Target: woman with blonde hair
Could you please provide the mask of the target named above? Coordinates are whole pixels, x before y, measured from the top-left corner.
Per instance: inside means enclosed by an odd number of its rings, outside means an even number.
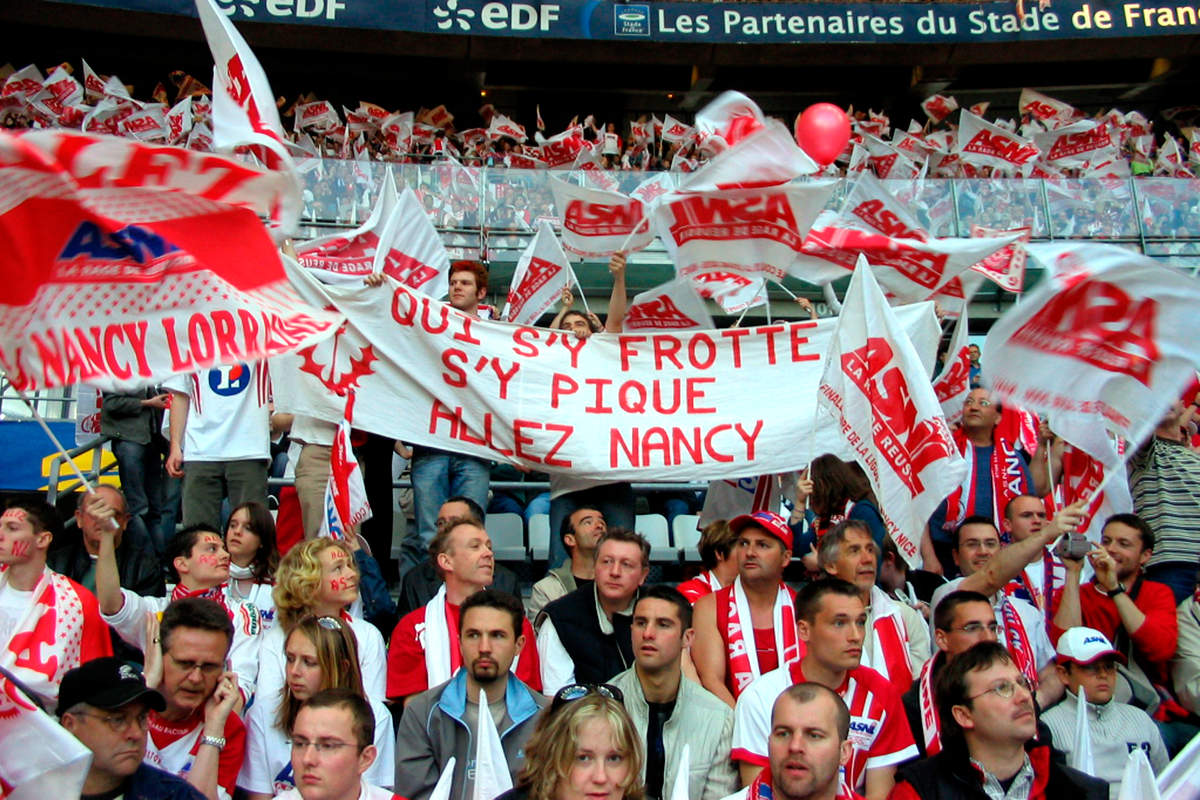
[[[641,778],[643,747],[635,727],[622,705],[620,691],[607,685],[593,686],[576,684],[562,688],[525,747],[525,762],[513,789],[499,796],[498,800],[644,800],[644,789]]]
[[[247,715],[246,754],[237,784],[248,793],[250,800],[266,800],[295,786],[291,763],[291,751],[287,735],[303,702],[318,692],[330,688],[348,689],[362,696],[363,685],[355,636],[349,624],[336,616],[307,616],[295,624],[287,638],[285,650],[286,682],[281,694],[271,696],[259,695]],[[376,721],[375,732],[376,761],[363,777],[369,784],[390,788],[394,781],[395,741],[390,713],[381,701],[369,700]]]
[[[359,617],[350,615],[348,609],[358,598],[359,574],[350,546],[344,542],[327,538],[316,538],[295,545],[280,561],[273,594],[278,622],[263,636],[257,690],[259,697],[275,698],[285,685],[285,640],[302,618],[312,616],[340,619],[352,628],[358,647],[358,661],[367,699],[382,701],[385,697],[386,651],[382,635],[377,628]]]

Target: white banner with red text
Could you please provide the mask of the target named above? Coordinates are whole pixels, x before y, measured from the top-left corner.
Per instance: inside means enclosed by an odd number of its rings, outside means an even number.
[[[814,452],[846,452],[845,438],[832,422],[813,439],[818,386],[836,320],[786,322],[745,329],[594,335],[584,340],[552,330],[476,319],[389,280],[382,287],[322,286],[301,270],[294,270],[293,281],[306,302],[334,308],[347,315],[347,324],[335,337],[272,363],[276,409],[338,422],[345,401],[332,390],[353,388],[357,393],[355,427],[393,438],[520,464],[553,473],[608,480],[704,480],[783,472],[805,466]],[[922,355],[925,385],[940,332],[930,303],[896,309],[897,318]]]

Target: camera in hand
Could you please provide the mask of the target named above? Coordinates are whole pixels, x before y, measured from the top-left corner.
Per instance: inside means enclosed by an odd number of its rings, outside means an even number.
[[[1092,550],[1092,545],[1082,533],[1070,533],[1060,539],[1054,550],[1054,554],[1062,559],[1081,560]]]

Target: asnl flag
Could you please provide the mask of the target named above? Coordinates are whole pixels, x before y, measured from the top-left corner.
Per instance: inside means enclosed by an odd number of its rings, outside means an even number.
[[[502,317],[506,321],[522,325],[531,325],[549,309],[562,295],[562,290],[577,282],[565,253],[548,221],[542,220],[533,239],[521,256],[515,269]]]
[[[617,251],[629,252],[642,249],[653,241],[654,233],[647,220],[646,205],[642,200],[613,191],[576,185],[552,176],[550,182],[558,212],[562,218],[562,246],[572,253],[591,258],[606,257]]]
[[[630,304],[623,322],[623,330],[627,332],[647,330],[681,331],[690,330],[710,330],[715,327],[702,299],[688,280],[678,278],[636,295]]]
[[[331,452],[330,473],[326,486],[323,515],[320,536],[341,540],[354,533],[356,526],[371,518],[372,512],[368,502],[363,478],[351,445],[351,424],[355,394],[351,390],[347,395],[345,415],[338,425]]]
[[[85,382],[109,389],[133,388],[221,364],[248,363],[301,348],[334,332],[343,317],[304,304],[285,276],[281,259],[259,217],[286,193],[288,177],[215,155],[67,131],[36,131],[17,137],[0,132],[0,244],[8,256],[5,293],[0,300],[0,362],[17,389],[32,390]]]

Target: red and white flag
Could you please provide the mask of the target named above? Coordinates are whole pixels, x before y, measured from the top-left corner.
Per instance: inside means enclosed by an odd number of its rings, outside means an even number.
[[[972,265],[971,269],[985,276],[1002,288],[1014,293],[1020,293],[1023,287],[1027,256],[1024,245],[1032,239],[1031,227],[1023,227],[1003,230],[984,227],[972,224],[970,228],[970,237],[975,238],[986,238],[1001,237],[1016,234],[1018,238]]]
[[[362,474],[351,444],[351,425],[355,392],[348,389],[344,416],[335,434],[330,459],[330,474],[326,486],[323,517],[319,536],[342,540],[355,533],[355,527],[372,517],[372,511],[368,501]]]
[[[679,190],[696,192],[740,188],[758,188],[786,183],[802,175],[813,175],[820,168],[797,145],[791,132],[778,120],[766,119],[759,128],[740,139],[733,145],[714,156],[701,167],[679,181]]]
[[[775,475],[764,475],[733,480],[719,480],[709,482],[700,516],[700,525],[704,526],[716,520],[731,520],[740,515],[763,511],[780,513],[782,499],[795,500],[794,489],[799,473],[794,471]]]
[[[584,147],[585,141],[580,130],[573,128],[546,139],[541,146],[541,158],[550,169],[573,164]]]
[[[805,235],[837,184],[832,181],[814,181],[766,188],[730,189],[698,192],[680,191],[665,196],[653,214],[653,225],[675,262],[677,274],[687,276],[701,271],[717,269],[741,273],[749,277],[782,280],[800,252]],[[732,153],[739,149],[735,146],[724,153]]]
[[[695,129],[674,118],[669,114],[666,114],[662,124],[660,137],[664,142],[673,143],[689,141],[695,136]]]
[[[1050,97],[1031,89],[1026,88],[1021,91],[1019,99],[1020,114],[1028,114],[1037,120],[1057,122],[1068,122],[1083,116],[1078,110],[1069,104]]]
[[[954,97],[936,94],[921,102],[922,108],[931,121],[937,123],[943,122],[952,113],[959,108],[957,101]]]
[[[281,261],[259,217],[291,189],[287,176],[214,155],[64,131],[36,131],[17,138],[0,132],[0,240],[10,257],[6,268],[7,290],[0,302],[0,361],[15,387],[28,391],[86,381],[107,388],[134,388],[169,376],[222,364],[250,362],[298,349],[333,332],[343,317],[304,305],[285,276]]]
[[[269,210],[270,219],[285,231],[291,230],[298,221],[303,204],[299,179],[288,151],[273,93],[260,64],[240,34],[214,0],[196,0],[197,9],[214,62],[212,121],[213,145],[220,152],[245,147],[269,169],[280,173],[290,182],[291,188],[279,198],[278,204]]]
[[[92,760],[92,752],[41,709],[5,675],[0,675],[0,800],[38,800],[42,798],[79,798]]]
[[[725,91],[696,114],[695,125],[701,148],[710,153],[720,153],[765,127],[765,116],[756,103],[741,92]]]
[[[488,129],[488,133],[491,139],[499,139],[503,137],[514,139],[519,144],[525,142],[527,137],[524,127],[502,114],[497,113],[493,116]]]
[[[388,148],[395,154],[404,154],[409,153],[414,124],[413,111],[401,113],[392,114],[381,123],[380,131]]]
[[[890,297],[902,302],[916,302],[927,299],[977,263],[1016,238],[1014,234],[990,239],[934,238],[926,231],[903,203],[887,190],[879,180],[865,173],[858,179],[839,212],[824,211],[813,225],[804,243],[801,255],[792,266],[790,275],[818,285],[828,283],[855,269],[860,255],[866,256],[880,284]]]
[[[726,314],[737,314],[749,308],[764,305],[769,301],[764,277],[730,269],[702,267],[685,276],[700,297],[714,300]]]
[[[1100,458],[1093,457],[1081,448],[1069,443],[1064,448],[1061,461],[1062,470],[1060,484],[1063,505],[1069,505],[1079,500],[1091,499],[1083,510],[1083,520],[1077,529],[1098,545],[1104,522],[1114,514],[1133,512],[1133,506],[1125,468],[1111,441],[1106,441],[1101,445],[1106,448],[1106,453]],[[1106,471],[1116,470],[1117,474],[1105,481]],[[1097,494],[1096,490],[1102,486],[1103,490]]]
[[[1035,135],[1032,140],[1042,153],[1041,160],[1059,169],[1083,167],[1090,163],[1098,163],[1117,156],[1117,145],[1112,136],[1108,122],[1104,121],[1083,120],[1043,133]]]
[[[934,381],[933,386],[947,423],[953,427],[963,416],[963,403],[970,391],[970,366],[968,330],[968,313],[964,310],[959,317],[947,352],[942,370]]]
[[[1033,142],[999,126],[988,122],[966,110],[961,114],[957,138],[957,152],[964,163],[977,167],[990,167],[1010,174],[1026,176],[1040,152]]]
[[[879,501],[886,528],[906,562],[914,568],[920,565],[919,544],[930,514],[961,482],[968,468],[959,453],[921,360],[910,339],[896,319],[872,273],[863,263],[853,275],[838,321],[817,399],[839,424],[858,461],[864,468]]]
[[[1136,448],[1149,436],[1168,406],[1194,377],[1196,364],[1200,362],[1200,336],[1196,335],[1195,311],[1200,305],[1200,282],[1178,270],[1114,245],[1066,243],[1028,245],[1029,254],[1047,271],[1041,282],[997,321],[987,337],[985,375],[997,398],[1051,418],[1054,431],[1099,459],[1104,454],[1090,444],[1107,427]]]
[[[514,272],[502,318],[506,321],[521,325],[532,325],[561,297],[563,289],[577,283],[566,254],[559,243],[552,226],[545,219],[538,223],[537,232],[519,259]]]
[[[671,331],[710,330],[715,327],[702,299],[698,296],[691,282],[678,278],[660,285],[635,296],[629,306],[622,325],[626,332],[645,330]]]
[[[863,136],[863,146],[868,154],[867,160],[877,177],[882,180],[912,180],[921,174],[921,165],[907,154],[896,147],[878,138],[868,134]]]
[[[328,133],[338,128],[341,124],[341,120],[336,109],[330,102],[324,100],[306,104],[300,104],[295,107],[294,127],[297,132],[304,131],[311,131],[319,133]]]
[[[556,206],[563,220],[562,246],[571,252],[590,258],[606,257],[617,251],[631,252],[644,248],[654,240],[654,234],[646,214],[646,206],[641,200],[613,191],[584,187],[551,176],[550,187],[554,195]]]

